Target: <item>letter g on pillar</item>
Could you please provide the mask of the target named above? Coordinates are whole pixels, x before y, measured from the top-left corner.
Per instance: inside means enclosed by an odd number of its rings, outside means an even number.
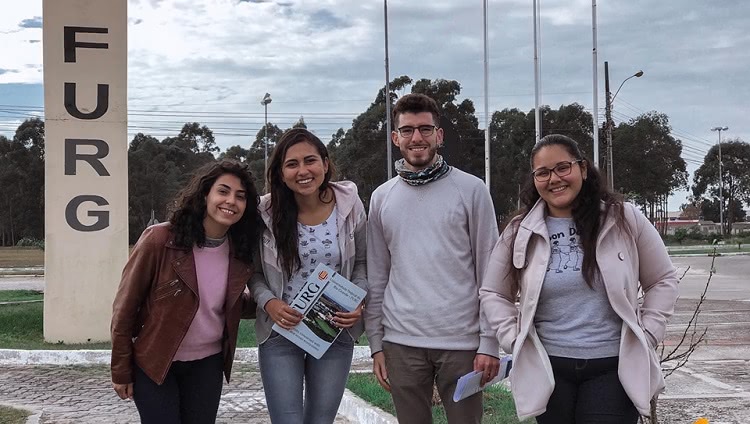
[[[77,212],[82,203],[87,202],[92,202],[99,206],[104,206],[109,205],[108,201],[101,196],[93,195],[80,195],[73,198],[66,207],[65,212],[66,221],[71,228],[77,231],[88,232],[99,231],[109,227],[109,220],[110,214],[108,210],[92,211],[88,211],[88,216],[97,219],[92,225],[85,225],[78,220]]]

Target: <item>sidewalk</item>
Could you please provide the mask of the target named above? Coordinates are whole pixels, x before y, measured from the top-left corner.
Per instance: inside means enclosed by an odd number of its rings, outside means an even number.
[[[2,350],[0,357],[0,404],[26,409],[34,414],[28,422],[44,424],[99,424],[103,423],[122,424],[138,423],[138,415],[133,402],[120,400],[112,390],[108,362],[108,351],[90,351],[90,355],[55,354],[53,350],[34,357],[19,355],[19,351]],[[251,424],[270,423],[259,371],[252,359],[255,355],[252,349],[245,349],[244,358],[235,363],[231,382],[224,384],[217,421],[220,424],[246,423]],[[335,424],[373,423],[382,424],[395,422],[389,415],[370,407],[348,391],[340,408]],[[369,369],[369,363],[360,359],[353,365],[353,369]],[[69,365],[38,364],[48,362],[59,356],[60,361]]]

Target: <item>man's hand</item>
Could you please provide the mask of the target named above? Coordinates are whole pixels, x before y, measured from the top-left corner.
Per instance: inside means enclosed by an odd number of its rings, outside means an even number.
[[[118,396],[122,399],[128,399],[133,400],[133,383],[119,384],[113,383],[113,387]]]
[[[496,377],[499,371],[499,359],[492,356],[478,353],[474,359],[474,371],[478,371],[483,373],[481,381],[482,386]]]
[[[373,371],[379,383],[386,391],[390,392],[391,388],[388,377],[385,361],[385,357],[383,351],[375,353],[372,357],[373,361]]]

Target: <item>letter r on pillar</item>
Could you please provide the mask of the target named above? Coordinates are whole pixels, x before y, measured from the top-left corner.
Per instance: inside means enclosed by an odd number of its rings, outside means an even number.
[[[95,171],[100,176],[110,176],[110,174],[104,165],[101,160],[109,154],[109,147],[107,143],[102,140],[96,139],[65,139],[65,148],[64,161],[65,175],[77,175],[77,161],[80,160],[87,162]],[[92,146],[96,149],[96,153],[91,154],[77,153],[78,146]]]

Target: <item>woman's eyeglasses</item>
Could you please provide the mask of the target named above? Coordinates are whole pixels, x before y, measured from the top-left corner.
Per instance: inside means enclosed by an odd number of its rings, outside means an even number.
[[[545,168],[543,167],[533,171],[532,174],[535,180],[539,182],[546,182],[550,180],[553,171],[558,177],[568,176],[571,172],[572,168],[574,164],[582,162],[584,160],[576,160],[572,161],[566,161],[558,163],[554,168]]]

